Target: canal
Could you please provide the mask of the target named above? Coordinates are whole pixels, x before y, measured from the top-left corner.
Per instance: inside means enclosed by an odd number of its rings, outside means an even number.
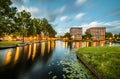
[[[19,46],[15,48],[1,49],[0,50],[0,79],[95,79],[95,78],[89,71],[77,58],[76,53],[75,55],[75,50],[74,48],[89,46],[89,45],[96,46],[112,45],[112,44],[105,44],[106,43],[102,42],[97,43],[97,42],[89,44],[86,42],[72,42],[72,43],[60,41],[47,41],[49,42],[44,42],[36,43],[28,45],[21,47]],[[113,44],[114,45],[116,45],[117,44]]]

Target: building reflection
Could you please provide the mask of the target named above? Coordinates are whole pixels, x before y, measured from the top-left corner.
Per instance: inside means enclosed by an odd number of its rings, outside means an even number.
[[[77,48],[82,47],[82,42],[73,42],[72,44],[72,48]]]
[[[96,46],[105,46],[105,41],[99,41],[95,42],[68,42],[70,43],[66,42],[69,44],[70,48],[71,49],[76,48],[83,47]],[[65,47],[65,42],[64,45]]]
[[[9,49],[4,60],[4,65],[7,65],[11,62],[12,58],[12,51],[13,50]]]
[[[97,42],[91,42],[91,45],[89,46],[105,46],[105,41],[101,41]]]
[[[32,55],[32,59],[33,61],[36,55],[36,43],[34,43],[33,46],[33,51]]]
[[[14,64],[16,64],[19,58],[20,54],[20,47],[16,47],[16,50],[14,60]]]
[[[100,46],[105,46],[105,41],[101,41],[100,44]]]

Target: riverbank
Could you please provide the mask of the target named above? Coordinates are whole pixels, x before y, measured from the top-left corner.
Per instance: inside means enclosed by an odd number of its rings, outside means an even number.
[[[11,46],[16,45],[22,43],[22,41],[1,41],[0,43],[0,47]]]
[[[120,59],[119,61],[120,57],[120,46],[115,46],[117,47],[89,47],[79,48],[77,52],[78,57],[80,57],[90,64],[94,69],[95,67],[95,71],[96,70],[106,79],[118,79],[120,74],[119,71],[120,73]]]
[[[49,41],[55,41],[53,40],[41,40],[39,41],[28,41],[24,42],[20,41],[0,41],[0,49],[5,48],[7,48],[19,46],[23,46],[29,44],[37,43]]]

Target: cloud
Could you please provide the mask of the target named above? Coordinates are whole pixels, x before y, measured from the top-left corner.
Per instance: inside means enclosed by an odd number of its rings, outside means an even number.
[[[26,11],[31,13],[32,17],[36,17],[41,13],[40,9],[39,9],[36,7],[26,7],[22,5],[19,9],[18,7],[18,12],[19,12],[23,10],[27,10]]]
[[[58,12],[61,13],[65,12],[66,8],[65,4],[64,6],[61,7]]]
[[[76,19],[80,19],[86,14],[84,13],[80,13],[76,15],[75,18]]]
[[[22,3],[26,3],[30,1],[28,0],[22,0],[24,2]]]
[[[76,3],[74,3],[78,6],[79,6],[86,2],[86,0],[76,0]]]
[[[69,32],[69,28],[57,28],[56,31],[57,31],[57,35],[63,35],[67,32]]]
[[[10,0],[12,1],[14,5],[18,6],[19,5],[24,5],[30,1],[28,0]]]
[[[68,20],[69,19],[68,16],[62,16],[60,19],[60,21],[64,22]]]
[[[51,22],[54,22],[57,17],[58,16],[65,12],[66,8],[66,6],[63,6],[58,9],[54,10],[50,13],[50,10],[47,10],[45,15],[47,19]]]
[[[118,7],[113,9],[107,13],[107,17],[118,19],[120,18],[120,7]]]

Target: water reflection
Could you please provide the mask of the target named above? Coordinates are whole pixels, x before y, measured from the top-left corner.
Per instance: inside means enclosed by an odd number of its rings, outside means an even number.
[[[41,45],[41,55],[44,56],[45,48],[45,42],[42,42]]]
[[[109,44],[110,48],[112,46],[112,42],[110,42]]]
[[[55,41],[51,41],[51,50],[53,51],[55,48]]]
[[[20,47],[16,47],[16,51],[14,61],[14,63],[15,65],[18,60],[20,55]]]
[[[50,53],[50,41],[48,41],[48,53]]]
[[[28,59],[30,59],[31,53],[31,48],[32,50],[31,45],[27,46],[29,47],[28,50]]]
[[[97,42],[91,42],[91,45],[89,46],[105,46],[105,41],[101,41]]]
[[[12,55],[12,51],[13,50],[9,49],[6,56],[4,61],[4,65],[8,65],[11,61]]]
[[[34,60],[36,53],[36,44],[33,44],[33,49],[32,60]]]
[[[64,42],[63,46],[64,44],[64,46],[68,43],[68,44],[67,48],[69,45],[71,49],[74,48],[85,47],[94,46],[92,47],[99,46],[113,46],[114,45],[115,47],[116,43],[115,45],[111,42],[110,41],[107,45],[105,42],[106,41],[94,41],[94,42]]]
[[[63,47],[67,47],[66,48],[68,47],[68,42],[63,42]]]

